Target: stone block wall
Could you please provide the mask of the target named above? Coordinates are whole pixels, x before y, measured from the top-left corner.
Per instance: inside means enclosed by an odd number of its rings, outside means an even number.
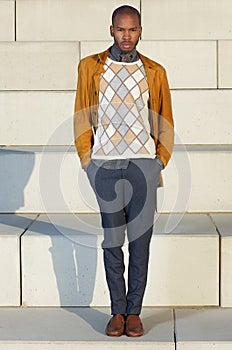
[[[0,0],[0,151],[0,197],[5,199],[0,204],[0,212],[27,212],[46,211],[39,198],[41,194],[41,159],[47,151],[52,158],[58,152],[69,154],[62,164],[66,162],[73,177],[69,174],[71,181],[63,183],[63,171],[60,166],[57,176],[61,178],[62,189],[70,210],[77,211],[91,211],[96,209],[92,201],[86,206],[86,201],[78,191],[73,193],[73,184],[80,171],[80,165],[76,155],[72,148],[73,142],[72,119],[77,77],[77,66],[80,59],[91,53],[103,50],[112,43],[109,31],[112,11],[124,2],[117,0]],[[232,211],[231,191],[232,163],[232,124],[231,120],[232,98],[232,4],[230,0],[196,0],[132,0],[125,2],[136,7],[141,11],[143,32],[138,48],[142,52],[166,67],[172,95],[176,134],[176,144],[183,144],[185,152],[184,163],[175,160],[180,156],[174,156],[169,168],[164,171],[165,188],[160,191],[159,197],[163,198],[160,211],[187,211],[191,212]],[[180,188],[187,195],[181,206],[175,205]],[[57,203],[49,203],[49,211],[57,211]],[[52,170],[48,169],[47,177],[51,176]],[[185,177],[189,175],[189,182],[185,184]],[[188,170],[181,174],[182,167]],[[7,187],[6,182],[12,185]],[[84,181],[86,188],[88,183]]]

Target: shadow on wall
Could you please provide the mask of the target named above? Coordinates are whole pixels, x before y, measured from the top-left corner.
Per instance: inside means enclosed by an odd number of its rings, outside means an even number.
[[[31,246],[31,250],[22,262],[22,266],[25,267],[25,274],[23,278],[25,285],[34,295],[30,296],[29,301],[25,299],[25,304],[30,306],[30,301],[34,307],[37,300],[41,306],[89,306],[92,300],[95,283],[97,259],[96,236],[82,232],[78,228],[74,229],[70,227],[69,222],[72,215],[62,214],[52,214],[52,223],[47,215],[41,215],[32,224],[23,242],[23,252],[22,257],[26,255]],[[78,238],[84,235],[89,241],[89,246],[78,243]],[[57,300],[57,290],[59,294],[59,298]],[[25,265],[30,263],[30,267]],[[25,293],[26,297],[29,294]]]
[[[15,212],[19,209],[24,206],[24,190],[28,182],[34,167],[35,161],[35,156],[34,152],[30,151],[9,149],[7,148],[2,148],[0,151],[0,194],[1,198],[0,203],[0,212]]]
[[[66,222],[61,219],[58,224],[50,221],[46,215],[40,215],[16,214],[17,211],[24,206],[24,192],[34,168],[35,162],[35,153],[31,151],[2,148],[0,151],[0,194],[1,198],[0,205],[0,224],[8,226],[18,228],[19,233],[23,233],[21,237],[27,232],[30,233],[30,237],[36,238],[40,235],[44,237],[42,242],[47,242],[41,250],[36,252],[36,248],[31,262],[26,257],[28,251],[21,252],[23,281],[27,280],[27,284],[22,282],[21,289],[30,287],[30,293],[34,294],[35,300],[40,298],[40,293],[45,290],[48,295],[54,291],[58,291],[59,297],[58,303],[69,311],[82,317],[96,329],[96,322],[92,322],[82,309],[68,308],[78,306],[89,306],[92,302],[96,277],[97,257],[98,250],[96,241],[97,236],[88,234],[78,231],[78,227],[76,228],[66,227]],[[84,234],[85,239],[89,239],[89,246],[80,244],[70,237]],[[96,317],[105,322],[106,314],[96,311]],[[29,263],[33,266],[30,269],[25,265]],[[30,239],[31,248],[34,249],[33,244]],[[53,277],[49,280],[49,274]],[[70,216],[66,214],[66,219]],[[54,284],[54,274],[56,283]],[[102,331],[99,327],[99,332]],[[49,238],[44,240],[45,237]]]

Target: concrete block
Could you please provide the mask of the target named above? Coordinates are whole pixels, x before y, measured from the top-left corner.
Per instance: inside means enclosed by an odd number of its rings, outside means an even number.
[[[175,305],[176,306],[219,305],[219,237],[214,226],[207,215],[191,214],[160,214],[157,218],[155,224],[155,233],[151,243],[148,282],[144,302],[145,305],[167,306]]]
[[[232,8],[228,0],[216,1],[212,1],[208,0],[203,2],[187,0],[183,1],[161,1],[143,0],[141,3],[141,9],[143,29],[143,40],[204,40],[208,39],[212,40],[223,39],[232,39],[232,25],[231,20],[232,12]]]
[[[226,307],[231,307],[232,305],[232,247],[232,230],[231,226],[232,220],[232,213],[218,214],[210,214],[220,234],[221,238],[221,264],[220,266],[221,270],[220,274],[221,278],[221,306]]]
[[[101,52],[112,46],[113,42],[112,40],[110,41],[82,41],[80,44],[80,52],[81,58],[83,58],[93,54]]]
[[[0,92],[0,105],[1,105],[0,118],[5,128],[0,128],[0,139],[2,145],[47,145],[70,145],[74,143],[73,128],[73,112],[74,108],[75,92],[31,92]],[[228,126],[230,122],[230,111],[232,108],[232,91],[228,90],[214,90],[208,91],[198,90],[194,91],[172,90],[172,98],[173,112],[175,120],[176,139],[175,144],[197,145],[212,144],[231,144],[232,134],[231,130]]]
[[[0,90],[73,90],[76,88],[77,72],[77,67],[79,56],[78,43],[54,43],[31,43],[14,42],[16,43],[0,43],[0,59],[1,63],[0,68],[0,74],[1,78],[0,85]],[[28,5],[35,2],[27,1]]]
[[[84,171],[80,171],[79,159],[75,150],[70,151],[69,146],[60,148],[51,146],[47,148],[39,147],[4,148],[0,149],[0,168],[5,170],[0,173],[1,186],[0,191],[1,198],[5,198],[5,201],[0,201],[0,212],[48,212],[53,211],[52,208],[59,212],[70,212],[74,202],[79,213],[84,203],[85,211],[89,212],[88,199],[86,205],[85,196],[94,202],[94,193],[93,195]],[[85,187],[85,194],[80,190],[79,185]],[[67,192],[70,197],[66,203]],[[65,168],[62,166],[65,162]],[[69,173],[67,177],[67,169]],[[72,197],[71,193],[75,194]]]
[[[41,215],[22,238],[22,295],[23,305],[28,306],[78,306],[109,305],[109,298],[103,270],[102,253],[100,246],[102,238],[100,223],[100,219],[98,215],[91,216],[87,214],[81,217],[77,215],[59,214]]]
[[[227,165],[231,163],[232,154],[229,147],[223,149],[212,147],[196,147],[187,149],[183,148],[175,151],[168,167],[163,171],[164,179],[164,187],[158,190],[158,209],[162,212],[189,212],[231,211],[232,201],[230,193],[231,186],[232,168]],[[46,152],[41,156],[40,169],[40,191],[43,202],[47,212],[68,212],[72,211],[79,212],[87,212],[98,211],[98,206],[96,202],[94,193],[90,187],[86,174],[80,168],[74,148],[71,152],[61,153]],[[54,174],[60,174],[60,177],[48,176],[48,169],[53,169]],[[220,167],[215,164],[220,163]]]
[[[231,128],[227,128],[230,123],[230,112],[232,108],[232,91],[218,90],[194,90],[196,91],[189,90],[185,91],[181,90],[175,90],[171,92],[172,98],[173,112],[175,120],[176,140],[176,144],[180,143],[187,144],[197,145],[209,144],[207,145],[218,144],[231,144],[232,136]]]
[[[174,89],[187,88],[217,88],[216,55],[216,42],[212,41],[144,41],[144,40],[139,43],[138,50],[142,53],[165,67],[169,78],[169,86]]]
[[[20,278],[20,237],[23,233],[30,225],[35,217],[35,215],[23,215],[23,216],[11,214],[0,214],[0,277],[1,281],[0,296],[0,306],[20,306],[20,295],[21,291]]]
[[[217,88],[216,56],[216,42],[210,41],[162,41],[141,41],[137,47],[138,51],[164,66],[168,73],[170,88]],[[88,41],[84,42],[81,42],[81,58],[85,57],[92,54],[103,51],[112,45],[112,41]]]
[[[0,139],[2,145],[45,145],[52,142],[54,133],[57,133],[57,128],[60,129],[63,125],[62,132],[56,137],[55,144],[66,145],[73,144],[74,137],[73,134],[73,116],[75,96],[75,92],[54,92],[34,91],[32,92],[0,92],[1,118],[1,122],[4,126],[4,128],[0,128]]]
[[[219,41],[218,45],[219,65],[219,88],[231,88],[232,86],[232,74],[231,70],[232,50],[232,41],[225,41],[221,40],[223,41]]]
[[[105,327],[110,317],[110,309],[84,308],[22,308],[20,309],[0,309],[0,316],[1,327],[0,340],[0,350],[25,350],[53,350],[57,349],[62,350],[74,350],[78,348],[82,350],[121,349],[127,348],[129,350],[134,349],[143,350],[144,348],[150,350],[175,350],[173,330],[173,314],[172,310],[157,309],[143,309],[141,316],[146,330],[144,336],[139,338],[129,338],[124,335],[121,337],[107,337],[104,332]]]
[[[3,1],[0,1],[0,41],[14,41],[15,31],[15,21],[14,14],[15,10],[14,9],[15,5],[15,1],[11,0],[7,0]]]
[[[181,350],[227,350],[231,349],[232,341],[231,331],[232,313],[232,309],[228,309],[214,308],[216,309],[182,310],[175,310],[175,321],[176,337],[176,349]]]
[[[17,38],[21,41],[62,41],[105,40],[110,39],[109,27],[111,23],[111,16],[114,9],[124,3],[118,0],[109,1],[105,0],[96,1],[88,0],[84,1],[78,0],[61,1],[57,0],[49,1],[39,0],[35,1],[17,0]],[[131,0],[127,3],[133,6],[139,8],[140,4],[140,0]]]
[[[4,213],[9,212],[15,212],[21,208],[30,208],[26,205],[25,200],[27,203],[27,192],[26,188],[29,184],[30,187],[31,177],[35,164],[35,152],[29,151],[17,150],[12,150],[0,149],[0,168],[4,170],[0,174],[1,182],[0,180],[1,185],[0,190],[1,194],[0,196],[5,200],[0,202],[0,212]],[[35,188],[31,188],[31,195],[35,198],[33,199],[37,204],[37,209],[39,204],[36,186]],[[34,206],[32,206],[32,212]],[[27,210],[30,212],[31,210]]]
[[[232,207],[232,199],[230,194],[232,191],[231,183],[232,171],[232,167],[228,166],[231,162],[232,153],[230,147],[216,146],[191,146],[186,148],[184,147],[176,148],[170,161],[167,167],[163,172],[164,178],[164,187],[158,190],[158,210],[162,212],[183,212],[187,211],[192,212],[230,212]]]
[[[0,149],[0,168],[5,170],[0,175],[0,183],[3,184],[0,190],[0,196],[7,199],[0,202],[0,212],[55,212],[59,213],[82,212],[98,212],[98,206],[93,192],[90,186],[85,172],[81,169],[80,164],[75,148],[68,146],[48,146],[46,147],[6,147]],[[164,187],[158,190],[158,211],[163,212],[230,212],[232,207],[231,188],[232,168],[227,166],[231,163],[232,152],[230,147],[200,146],[193,146],[186,148],[176,148],[168,166],[163,172],[164,182]],[[55,142],[57,135],[61,135],[63,128],[59,129],[51,142]]]
[[[22,298],[24,306],[109,306],[109,295],[105,280],[101,244],[103,237],[100,221],[100,216],[96,214],[76,214],[55,214],[41,215],[22,238]],[[144,301],[144,306],[199,305],[218,305],[219,301],[219,239],[214,226],[206,215],[172,215],[164,214],[159,216],[155,225],[155,232],[152,238],[149,275],[147,289]],[[127,267],[128,261],[127,244],[124,245],[125,264]]]

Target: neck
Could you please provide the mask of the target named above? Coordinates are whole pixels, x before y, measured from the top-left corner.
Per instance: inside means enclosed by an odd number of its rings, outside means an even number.
[[[135,47],[132,51],[126,52],[121,50],[115,46],[115,43],[111,48],[110,50],[109,57],[114,60],[120,62],[134,62],[138,60],[139,58]]]

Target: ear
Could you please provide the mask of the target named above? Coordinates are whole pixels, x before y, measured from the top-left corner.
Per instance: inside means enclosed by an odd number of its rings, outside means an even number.
[[[114,36],[113,26],[111,24],[110,29],[110,34],[113,38]]]
[[[142,32],[142,27],[140,27],[140,35],[139,39],[141,40]]]

